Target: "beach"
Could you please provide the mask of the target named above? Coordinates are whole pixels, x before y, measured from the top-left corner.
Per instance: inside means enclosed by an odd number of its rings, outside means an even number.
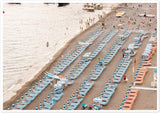
[[[95,10],[95,12],[89,12],[82,10],[84,4],[71,4],[67,6],[63,7],[57,7],[57,4],[48,4],[50,5],[42,4],[25,4],[27,3],[19,5],[4,4],[5,13],[3,17],[4,21],[4,25],[3,26],[4,30],[3,47],[4,58],[3,65],[4,63],[3,70],[3,75],[4,73],[3,80],[3,96],[4,96],[3,100],[4,102],[8,100],[15,95],[18,90],[27,82],[33,79],[36,75],[40,73],[46,65],[51,62],[54,55],[61,49],[62,49],[67,42],[72,39],[81,32],[80,27],[81,25],[85,30],[85,23],[84,23],[87,19],[95,17],[95,22],[99,20],[98,18],[98,14],[102,14],[102,12],[106,12],[106,13],[110,12],[112,4],[108,4],[104,5],[104,10]],[[79,24],[79,20],[83,19],[83,24]],[[49,47],[45,47],[47,42],[49,42]],[[114,8],[115,6],[118,4],[114,4]]]
[[[93,98],[97,98],[105,86],[105,82],[112,79],[112,76],[115,70],[116,70],[122,59],[122,48],[127,48],[129,44],[133,42],[135,37],[139,34],[139,30],[135,29],[137,28],[137,23],[141,23],[139,29],[143,30],[148,32],[148,38],[144,39],[136,54],[132,59],[132,61],[130,65],[125,73],[129,79],[127,83],[122,80],[118,85],[117,88],[110,101],[106,106],[102,106],[104,110],[116,110],[118,109],[127,90],[129,85],[134,82],[133,66],[134,62],[133,61],[135,57],[137,60],[135,67],[135,71],[139,65],[140,65],[143,51],[144,51],[146,46],[149,42],[149,38],[152,37],[156,27],[156,18],[152,19],[152,25],[146,27],[142,21],[148,22],[151,20],[148,18],[145,19],[137,16],[140,13],[144,13],[144,9],[148,14],[152,14],[156,15],[156,9],[152,8],[157,6],[154,3],[150,9],[148,4],[143,4],[143,8],[137,9],[138,4],[128,4],[127,8],[122,6],[116,8],[112,10],[112,12],[107,15],[105,15],[105,19],[106,29],[103,29],[103,33],[96,39],[94,40],[93,44],[86,48],[87,49],[60,74],[64,76],[69,76],[70,72],[74,67],[83,57],[84,53],[86,53],[95,47],[94,46],[107,34],[105,33],[109,32],[115,25],[118,32],[104,47],[100,52],[85,69],[80,75],[74,82],[71,86],[69,86],[64,89],[62,98],[57,102],[55,104],[52,108],[52,110],[59,110],[67,101],[72,94],[89,75],[91,70],[94,68],[98,61],[98,58],[102,58],[110,49],[114,43],[118,40],[119,36],[125,31],[125,27],[132,31],[131,35],[129,37],[120,49],[112,60],[106,67],[99,78],[95,81],[94,85],[84,98],[82,102],[88,105],[93,103]],[[101,22],[97,22],[86,30],[78,35],[74,38],[68,40],[66,44],[59,44],[64,46],[59,50],[50,62],[50,64],[47,64],[43,70],[37,74],[35,71],[36,76],[32,76],[33,79],[24,85],[23,88],[17,91],[15,96],[8,100],[4,105],[4,109],[6,109],[9,103],[15,102],[15,99],[21,95],[25,90],[32,86],[32,84],[44,75],[43,71],[46,72],[53,73],[53,69],[59,61],[65,57],[68,53],[76,47],[79,41],[84,42],[100,25],[101,27]],[[149,110],[147,109],[153,110],[157,109],[157,99],[156,95],[157,91],[149,91],[139,90],[139,94],[137,97],[132,110]],[[43,102],[43,99],[49,94],[52,89],[48,85],[33,101],[24,108],[24,110],[33,110],[41,102]],[[152,79],[153,68],[147,73],[144,84],[139,86],[146,87],[150,87],[151,82],[153,78]],[[126,11],[127,17],[123,17],[123,19],[115,17],[116,13],[120,11]],[[157,52],[153,56],[153,61],[151,62],[152,66],[157,66]],[[136,24],[128,24],[128,18],[136,18]],[[121,29],[118,27],[119,23],[123,23],[122,26],[123,28]],[[81,104],[75,109],[77,110],[81,110]],[[155,95],[153,99],[148,97],[150,95]],[[146,102],[151,102],[149,103],[145,105]],[[125,22],[121,22],[122,19]],[[44,44],[43,46],[45,46],[45,42]],[[37,59],[40,61],[42,60]],[[37,70],[36,68],[33,69]],[[28,78],[30,77],[25,76]],[[152,103],[151,100],[152,99]]]

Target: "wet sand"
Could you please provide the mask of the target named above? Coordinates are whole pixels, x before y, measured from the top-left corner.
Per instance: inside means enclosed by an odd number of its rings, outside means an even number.
[[[106,68],[100,76],[95,82],[93,87],[92,88],[84,98],[84,99],[81,104],[77,107],[77,111],[81,109],[81,105],[82,103],[89,104],[93,104],[93,98],[97,97],[104,88],[107,80],[112,79],[112,76],[114,72],[117,68],[122,58],[122,52],[121,52],[123,47],[127,48],[129,44],[133,42],[134,38],[139,34],[133,32],[126,41],[122,47],[117,53],[115,57],[112,60],[106,67]],[[118,36],[125,30],[119,30],[119,33],[110,40],[103,49],[92,61],[81,74],[74,82],[71,86],[69,86],[64,90],[64,94],[61,99],[57,102],[55,104],[52,109],[53,110],[59,110],[63,105],[67,103],[67,101],[73,92],[79,87],[83,80],[87,77],[89,77],[89,73],[94,67],[98,61],[98,58],[102,58],[112,46],[114,42],[118,39]],[[105,110],[116,110],[118,109],[127,90],[130,83],[134,82],[133,76],[134,78],[134,74],[132,72],[133,64],[133,60],[132,62],[127,70],[125,74],[129,80],[126,84],[122,79],[121,81],[118,85],[116,90],[111,99],[107,105],[102,107]],[[115,15],[115,11],[112,12],[112,13],[105,18],[107,26],[105,27],[107,28],[94,42],[94,44],[87,48],[74,62],[61,73],[64,76],[69,74],[69,72],[74,66],[82,57],[83,53],[87,52],[92,48],[93,48],[96,43],[103,38],[104,35],[115,25],[119,24],[119,19],[126,20],[128,19],[124,17],[120,18],[116,18]],[[82,41],[86,39],[101,23],[100,23],[95,24],[95,25],[79,35],[66,46],[65,47],[66,49],[61,51],[57,56],[57,57],[53,63],[49,65],[48,69],[45,70],[49,72],[53,74],[53,67],[56,63],[56,61],[58,61],[61,59],[68,53],[76,47],[77,43],[81,40]],[[152,92],[140,91],[139,95],[137,98],[134,104],[133,109],[140,109],[147,110],[148,108],[152,109],[156,109],[156,101],[157,101],[155,92],[154,93]],[[40,101],[43,101],[44,97],[47,97],[51,90],[50,86],[49,86],[42,91],[35,99],[24,109],[27,110],[35,109],[35,106],[39,105]],[[136,55],[131,59],[137,58],[137,61],[135,68],[135,71],[141,62],[141,60],[142,54],[147,44],[149,39],[152,35],[153,34],[149,33],[149,38],[143,40],[142,44],[139,48]],[[128,8],[119,8],[115,10],[117,12],[122,10],[126,11],[128,16],[133,16],[132,14],[136,12],[138,15],[138,13],[136,9]],[[151,32],[153,32],[156,25],[154,22],[153,26],[149,27],[141,28],[148,31],[150,28]],[[147,96],[152,94],[153,94],[155,95],[154,99],[153,100],[155,101],[150,101]],[[135,28],[135,26],[129,25],[125,22],[124,27],[124,28],[128,27],[130,29]],[[144,84],[150,84],[150,78],[147,78],[147,74],[145,80]],[[152,9],[155,11],[150,11],[148,7],[147,6],[147,10],[154,13],[156,12],[156,9]],[[156,67],[156,58],[153,59],[153,63]],[[135,16],[139,19],[136,21],[140,23],[141,19],[142,18]],[[142,102],[145,103],[149,102],[148,104],[144,105],[143,106]],[[30,87],[30,85],[26,85],[26,87]],[[142,98],[145,101],[140,101]],[[143,9],[139,11],[142,13]],[[137,101],[139,98],[140,100],[138,101]],[[146,107],[149,106],[151,107]]]

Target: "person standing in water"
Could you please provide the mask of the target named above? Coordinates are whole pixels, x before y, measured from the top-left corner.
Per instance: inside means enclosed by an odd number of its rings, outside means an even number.
[[[46,47],[49,47],[49,42],[47,40]]]

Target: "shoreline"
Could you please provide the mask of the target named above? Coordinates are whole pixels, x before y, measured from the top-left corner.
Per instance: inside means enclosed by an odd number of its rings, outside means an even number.
[[[100,23],[99,22],[103,19],[101,19],[99,20],[84,30],[80,32],[77,34],[67,42],[66,43],[66,44],[55,53],[52,58],[51,61],[50,61],[44,65],[36,75],[30,80],[24,83],[19,90],[17,90],[15,95],[11,97],[7,100],[4,102],[3,103],[3,109],[7,109],[8,105],[16,100],[16,98],[20,96],[22,92],[23,94],[26,88],[27,90],[29,86],[30,87],[32,83],[36,81],[38,79],[43,75],[44,75],[44,72],[48,70],[52,64],[56,61],[58,57],[62,55],[64,50],[69,46],[72,42],[73,41],[80,35],[86,32],[96,25]],[[117,3],[117,6],[113,7],[109,12],[104,15],[104,18],[108,16],[116,10],[116,9],[121,8],[119,3],[118,5]]]

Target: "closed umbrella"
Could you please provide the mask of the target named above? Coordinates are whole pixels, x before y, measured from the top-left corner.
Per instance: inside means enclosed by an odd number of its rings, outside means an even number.
[[[29,92],[32,92],[31,88],[29,88]]]
[[[38,106],[36,106],[35,110],[38,110]]]
[[[72,97],[75,98],[75,93],[73,93]]]
[[[39,82],[42,83],[42,82],[41,78]]]
[[[69,98],[70,102],[72,101],[72,97],[70,95],[70,100]]]
[[[17,97],[17,103],[19,103],[19,99]]]
[[[50,99],[50,96],[49,93],[47,98]]]
[[[40,101],[40,107],[42,107],[42,103]]]
[[[52,89],[51,94],[52,96],[54,94]]]
[[[35,89],[35,88],[34,84],[32,88]]]
[[[38,86],[38,82],[36,82],[36,86]]]
[[[44,98],[44,102],[46,102],[46,98]]]
[[[70,102],[69,104],[69,100],[67,100],[67,106],[69,106]]]
[[[22,101],[24,98],[23,97],[23,93],[21,96]]]
[[[25,96],[29,95],[28,94],[26,90],[25,92]]]
[[[78,94],[79,93],[77,89],[76,90],[76,94]]]
[[[15,106],[14,102],[13,104],[12,102],[12,108],[16,107]]]
[[[63,109],[67,108],[66,107],[64,103],[63,105]]]

